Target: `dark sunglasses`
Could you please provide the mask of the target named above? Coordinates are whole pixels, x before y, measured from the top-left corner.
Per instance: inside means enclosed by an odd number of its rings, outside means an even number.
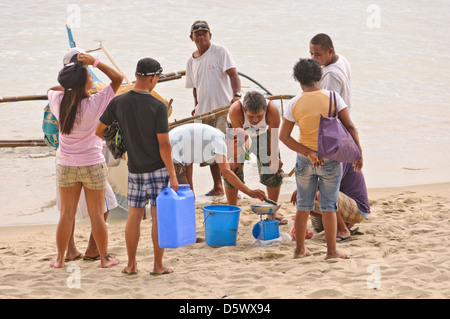
[[[199,23],[195,24],[192,28],[192,32],[199,30],[200,28],[204,29],[208,29],[209,31],[209,26],[207,24],[203,23]]]

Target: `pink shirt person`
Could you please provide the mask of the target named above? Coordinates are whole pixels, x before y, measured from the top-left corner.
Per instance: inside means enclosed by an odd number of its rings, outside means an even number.
[[[60,138],[57,160],[57,164],[69,166],[86,166],[98,164],[106,161],[102,152],[103,146],[103,142],[95,133],[99,118],[115,95],[114,91],[110,84],[101,91],[82,100],[80,111],[75,122],[71,135],[59,134]],[[50,108],[55,117],[59,120],[59,111],[64,92],[60,91],[48,90],[48,97]]]

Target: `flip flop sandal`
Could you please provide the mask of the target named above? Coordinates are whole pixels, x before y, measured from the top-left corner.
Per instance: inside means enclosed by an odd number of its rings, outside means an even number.
[[[101,255],[97,255],[92,257],[88,256],[85,256],[84,255],[83,260],[90,261],[97,261],[101,259],[100,256]],[[111,257],[108,253],[107,253],[106,257],[108,258]]]
[[[83,260],[88,261],[96,261],[100,260],[100,255],[97,255],[92,257],[86,256],[85,257],[84,255]]]
[[[83,258],[82,254],[80,252],[80,254],[76,256],[76,257],[72,259],[67,259],[66,257],[65,262],[75,261]]]
[[[125,267],[122,271],[122,273],[128,276],[135,275],[139,274],[138,273],[137,271],[135,272],[127,272],[126,268],[128,267]]]
[[[171,273],[171,270],[168,266],[165,271],[162,273],[158,273],[150,272],[150,275],[155,276],[157,276],[169,274],[173,273],[173,270]]]

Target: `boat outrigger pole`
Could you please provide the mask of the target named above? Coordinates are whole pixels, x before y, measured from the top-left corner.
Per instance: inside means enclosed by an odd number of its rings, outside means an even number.
[[[251,81],[257,85],[266,92],[268,96],[274,95],[263,86],[258,82],[250,77],[240,72],[238,72],[238,76],[239,75],[245,78],[246,78]]]

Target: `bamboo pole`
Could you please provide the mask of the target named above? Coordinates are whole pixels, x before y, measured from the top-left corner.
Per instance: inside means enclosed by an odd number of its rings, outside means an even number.
[[[47,100],[49,96],[45,95],[24,95],[22,96],[0,97],[0,103],[13,102],[25,101],[40,100]],[[167,73],[165,74],[166,78],[160,78],[158,82],[163,82],[172,80],[179,79],[184,75],[185,75],[185,71],[180,71],[178,72],[173,72]],[[265,98],[269,100],[282,99],[290,99],[294,97],[291,95],[272,95],[274,96],[269,96]],[[132,81],[133,84],[136,81]]]
[[[280,100],[287,99],[291,99],[296,96],[293,95],[273,95],[265,97],[266,99],[271,100],[282,99]]]
[[[183,119],[169,123],[169,127],[170,129],[180,125],[193,122],[196,120],[200,120],[211,119],[222,115],[227,113],[230,107],[230,105],[220,108],[201,114]],[[289,99],[293,97],[292,95],[274,95],[272,96],[265,97],[269,100],[284,99]]]
[[[201,115],[194,117],[189,118],[184,120],[185,121],[177,121],[170,123],[169,124],[169,130],[182,125],[192,123],[197,120],[201,121],[206,120],[210,120],[220,116],[225,115],[228,113],[228,109],[226,109],[215,113],[206,115]]]
[[[40,100],[48,100],[48,96],[46,95],[24,95],[22,96],[0,97],[0,103],[15,102],[25,101]],[[175,72],[165,73],[166,77],[164,78],[160,78],[158,82],[163,82],[172,80],[179,79],[185,74],[185,71],[178,71],[180,72]],[[135,84],[135,81],[131,82]]]
[[[229,110],[230,106],[224,106],[226,107],[219,108],[215,110],[194,116],[193,116],[169,123],[169,128],[170,130],[178,126],[185,124],[192,123],[196,120],[209,120],[227,114]],[[46,146],[45,141],[37,139],[38,140],[0,140],[0,148],[9,147],[21,147],[42,146]],[[266,98],[270,100],[279,99],[287,99],[293,97],[290,95],[273,95]],[[173,100],[171,99],[168,106],[170,114],[172,110],[172,105]],[[292,177],[293,170],[287,175]],[[47,96],[44,97],[47,98]]]
[[[35,139],[33,140],[0,140],[0,148],[11,147],[21,147],[40,146],[47,146],[44,140],[42,139]]]
[[[108,50],[102,42],[100,42],[100,47],[102,50],[106,55],[111,62],[124,77],[125,81],[129,84],[131,84],[131,82],[123,70],[118,64],[112,56]]]
[[[22,101],[41,100],[47,100],[49,96],[45,95],[24,95],[26,96],[22,96],[4,97],[0,97],[0,103],[5,102],[13,102]]]
[[[190,123],[198,119],[198,120],[202,120],[206,118],[213,118],[218,116],[220,116],[216,114],[220,112],[221,116],[223,112],[224,113],[227,113],[230,106],[230,105],[224,107],[216,109],[215,110],[204,113],[179,120],[180,121],[175,120],[174,122],[170,123],[169,124],[169,128],[178,126],[183,124]]]
[[[182,75],[170,75],[172,76],[167,76],[162,78],[158,78],[158,83],[163,82],[170,81],[176,79],[178,79],[182,78]],[[135,81],[132,82],[135,83]]]

